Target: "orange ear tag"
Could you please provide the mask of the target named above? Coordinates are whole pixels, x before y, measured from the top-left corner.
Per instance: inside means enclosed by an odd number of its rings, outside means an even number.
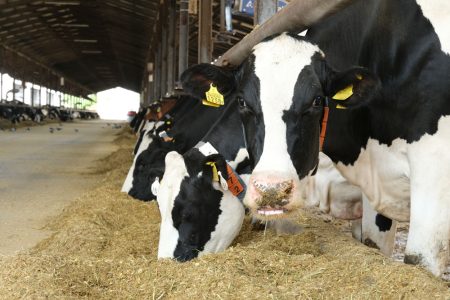
[[[227,182],[228,188],[231,193],[242,201],[245,194],[246,193],[242,193],[245,191],[245,184],[242,180],[234,171],[231,167],[231,166],[227,164],[228,179]]]

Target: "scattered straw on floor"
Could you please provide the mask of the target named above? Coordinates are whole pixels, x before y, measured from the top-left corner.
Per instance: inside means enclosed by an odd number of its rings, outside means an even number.
[[[44,298],[135,299],[340,299],[450,299],[450,292],[445,282],[434,277],[423,269],[394,262],[375,251],[359,244],[319,218],[305,214],[298,220],[305,228],[302,234],[295,236],[276,236],[272,233],[252,232],[247,219],[233,247],[221,254],[211,255],[183,264],[168,260],[157,261],[156,257],[159,232],[159,213],[155,203],[143,203],[130,198],[119,191],[132,159],[131,150],[135,139],[125,132],[115,142],[122,148],[102,161],[97,170],[99,183],[97,188],[85,194],[47,226],[55,233],[26,254],[9,257],[0,257],[0,298],[10,299],[25,298],[29,299]]]

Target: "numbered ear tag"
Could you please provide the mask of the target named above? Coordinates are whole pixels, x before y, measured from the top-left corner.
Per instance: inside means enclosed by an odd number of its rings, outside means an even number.
[[[337,92],[332,98],[334,100],[346,100],[352,96],[353,94],[353,85],[350,85],[345,88]]]
[[[209,102],[206,100],[202,100],[202,104],[208,106],[210,106],[216,108],[220,107],[221,105],[216,104]]]
[[[213,83],[210,84],[210,88],[206,93],[206,100],[204,100],[201,102],[205,105],[215,107],[219,107],[223,105],[224,105],[224,97],[213,84]]]
[[[228,176],[227,185],[229,190],[233,195],[237,197],[242,201],[245,195],[246,186],[245,185],[244,181],[239,176],[231,167],[231,166],[227,164],[227,170]]]

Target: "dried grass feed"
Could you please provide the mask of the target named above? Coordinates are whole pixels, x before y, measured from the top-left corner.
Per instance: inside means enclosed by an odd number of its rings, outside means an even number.
[[[19,255],[0,257],[0,299],[73,299],[77,298],[100,299],[343,299],[450,299],[450,291],[446,282],[434,277],[424,269],[395,262],[376,251],[360,244],[317,216],[305,213],[297,220],[305,228],[301,234],[294,236],[277,236],[272,232],[253,231],[247,218],[241,233],[231,248],[220,254],[210,255],[185,263],[156,259],[159,234],[159,212],[155,202],[145,203],[137,201],[119,191],[132,160],[132,148],[136,138],[124,130],[115,142],[121,149],[99,162],[97,168],[90,171],[98,181],[97,187],[80,197],[59,216],[47,224],[54,234],[30,251]]]

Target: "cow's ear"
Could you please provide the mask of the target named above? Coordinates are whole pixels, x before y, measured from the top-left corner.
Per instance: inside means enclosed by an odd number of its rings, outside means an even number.
[[[237,85],[236,73],[232,70],[210,64],[203,63],[191,67],[184,71],[180,78],[182,85],[184,91],[193,96],[200,99],[205,99],[205,94],[210,88],[211,84],[217,87],[218,90],[221,94],[226,95],[232,92],[236,89]]]
[[[336,107],[342,109],[359,107],[369,103],[378,92],[381,86],[379,78],[375,74],[364,68],[357,67],[343,72],[336,72],[332,75],[327,88],[327,94],[336,105]]]
[[[228,180],[228,174],[227,169],[226,162],[222,155],[218,154],[213,154],[206,157],[203,164],[203,176],[206,180],[210,182],[220,180],[220,175],[223,179]]]

